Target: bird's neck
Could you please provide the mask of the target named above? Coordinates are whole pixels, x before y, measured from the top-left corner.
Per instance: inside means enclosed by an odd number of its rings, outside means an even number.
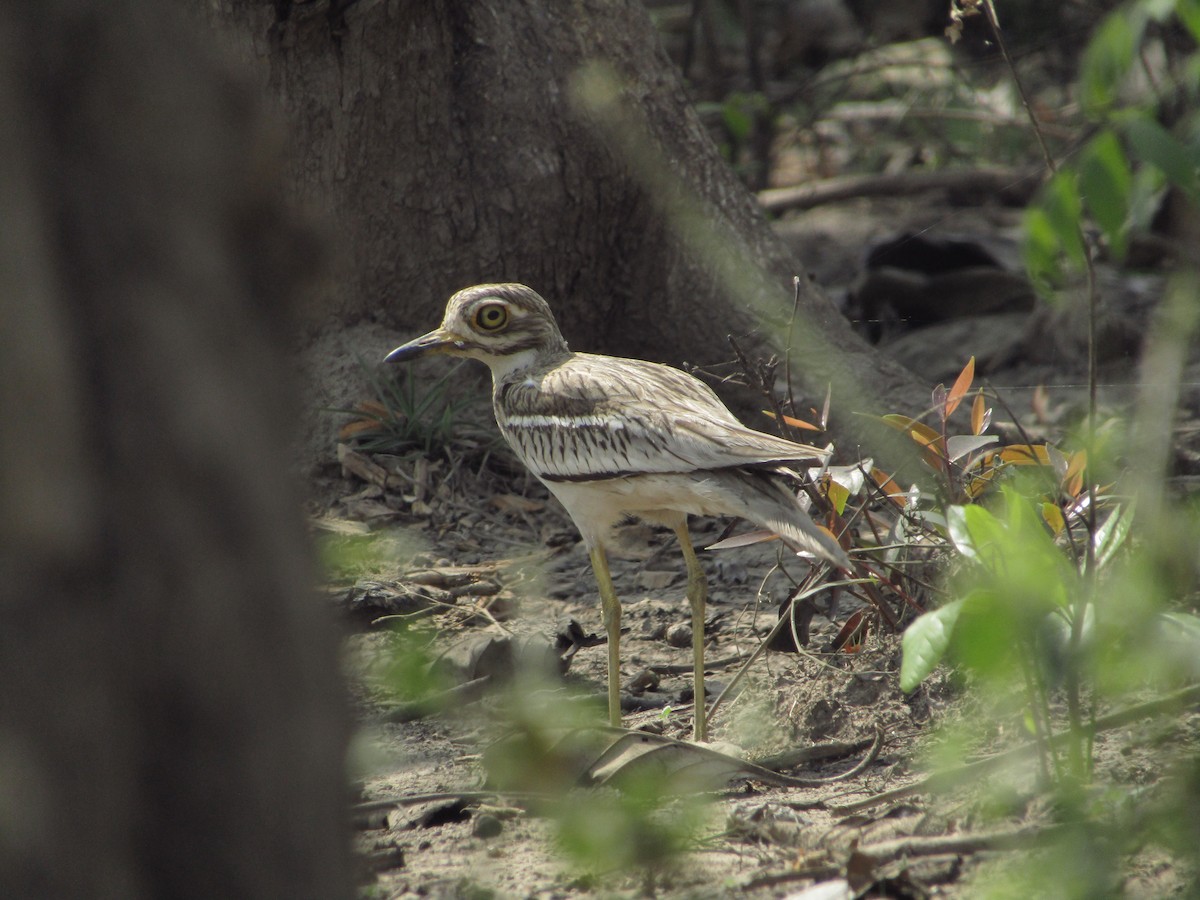
[[[492,357],[486,360],[493,377],[494,384],[497,388],[504,383],[518,379],[532,371],[540,371],[557,365],[575,355],[564,346],[550,351],[545,348],[532,348],[501,356]]]

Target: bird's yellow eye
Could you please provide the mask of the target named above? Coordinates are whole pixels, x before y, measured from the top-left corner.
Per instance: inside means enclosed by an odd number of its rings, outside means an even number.
[[[489,303],[481,306],[476,312],[474,318],[474,324],[485,331],[496,331],[502,328],[507,324],[509,316],[506,306],[499,303]]]

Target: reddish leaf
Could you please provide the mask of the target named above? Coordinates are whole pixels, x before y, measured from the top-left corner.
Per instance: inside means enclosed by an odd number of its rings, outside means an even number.
[[[884,422],[896,429],[910,434],[916,441],[924,446],[928,446],[938,440],[940,436],[935,429],[911,418],[896,414],[888,414],[881,417]]]
[[[824,431],[824,428],[799,419],[789,415],[783,414],[780,420],[792,427],[819,432]],[[762,410],[763,414],[768,417],[773,419],[778,418],[774,412],[767,410]]]
[[[790,426],[797,428],[816,432],[820,432],[824,430],[823,426],[815,425],[810,423],[785,414],[781,419]]]
[[[375,419],[356,419],[341,426],[338,431],[338,438],[342,441],[347,441],[355,436],[365,432],[370,432],[379,429],[380,425],[379,421]]]
[[[1080,450],[1070,456],[1066,472],[1064,476],[1064,481],[1069,482],[1076,480],[1082,481],[1082,477],[1086,470],[1087,466],[1087,450]],[[1073,495],[1078,493],[1078,490],[1072,492]]]
[[[991,413],[991,408],[985,408],[985,403],[982,389],[980,389],[977,394],[972,406],[971,421],[972,433],[978,435],[984,431],[990,423]]]
[[[872,468],[870,473],[872,478],[888,498],[898,506],[904,509],[907,501],[907,495],[888,474],[877,468]]]
[[[896,429],[908,433],[911,438],[922,447],[922,456],[926,463],[936,470],[941,472],[945,468],[946,451],[940,434],[929,426],[910,418],[896,414],[888,414],[880,417],[883,422]]]
[[[1015,444],[1006,446],[999,451],[1000,460],[1003,464],[1014,465],[1043,465],[1048,466],[1052,464],[1049,452],[1046,445]]]
[[[853,653],[860,651],[869,629],[869,625],[864,610],[858,610],[850,616],[840,630],[833,642],[832,647],[833,651],[842,650]]]
[[[967,363],[952,386],[946,399],[946,418],[953,413],[969,390],[974,379],[975,359],[973,355]]]

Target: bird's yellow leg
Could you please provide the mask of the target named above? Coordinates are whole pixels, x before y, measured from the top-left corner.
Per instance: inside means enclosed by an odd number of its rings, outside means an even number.
[[[706,700],[704,689],[704,633],[706,598],[706,576],[693,548],[686,520],[674,528],[681,546],[687,569],[688,577],[687,593],[692,615],[695,708],[694,721],[694,736],[696,741],[707,741]]]
[[[612,581],[605,552],[602,546],[598,545],[589,549],[589,556],[598,585],[602,606],[602,620],[607,633],[608,645],[608,703],[610,725],[621,727],[619,647],[621,610]]]

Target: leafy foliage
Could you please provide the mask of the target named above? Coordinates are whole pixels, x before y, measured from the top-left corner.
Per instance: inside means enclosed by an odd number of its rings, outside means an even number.
[[[1081,221],[1086,214],[1096,225],[1112,258],[1125,259],[1131,233],[1147,230],[1158,197],[1169,187],[1179,191],[1194,207],[1200,200],[1200,50],[1171,54],[1162,34],[1181,27],[1197,40],[1200,6],[1195,0],[1133,0],[1112,11],[1095,30],[1080,64],[1078,90],[1082,108],[1094,133],[1077,156],[1056,171],[1026,215],[1024,258],[1033,282],[1047,297],[1088,264]],[[1153,69],[1148,61],[1151,44],[1162,52],[1163,62]]]
[[[459,396],[451,389],[463,363],[456,364],[432,383],[418,382],[406,368],[372,366],[360,360],[360,366],[376,398],[362,401],[352,409],[332,411],[354,417],[339,430],[341,440],[356,440],[363,450],[394,453],[416,450],[428,455],[439,449],[462,441],[464,437],[482,438],[488,442],[496,440],[493,431],[479,427],[481,422],[490,422],[490,415],[476,392],[472,392]]]

